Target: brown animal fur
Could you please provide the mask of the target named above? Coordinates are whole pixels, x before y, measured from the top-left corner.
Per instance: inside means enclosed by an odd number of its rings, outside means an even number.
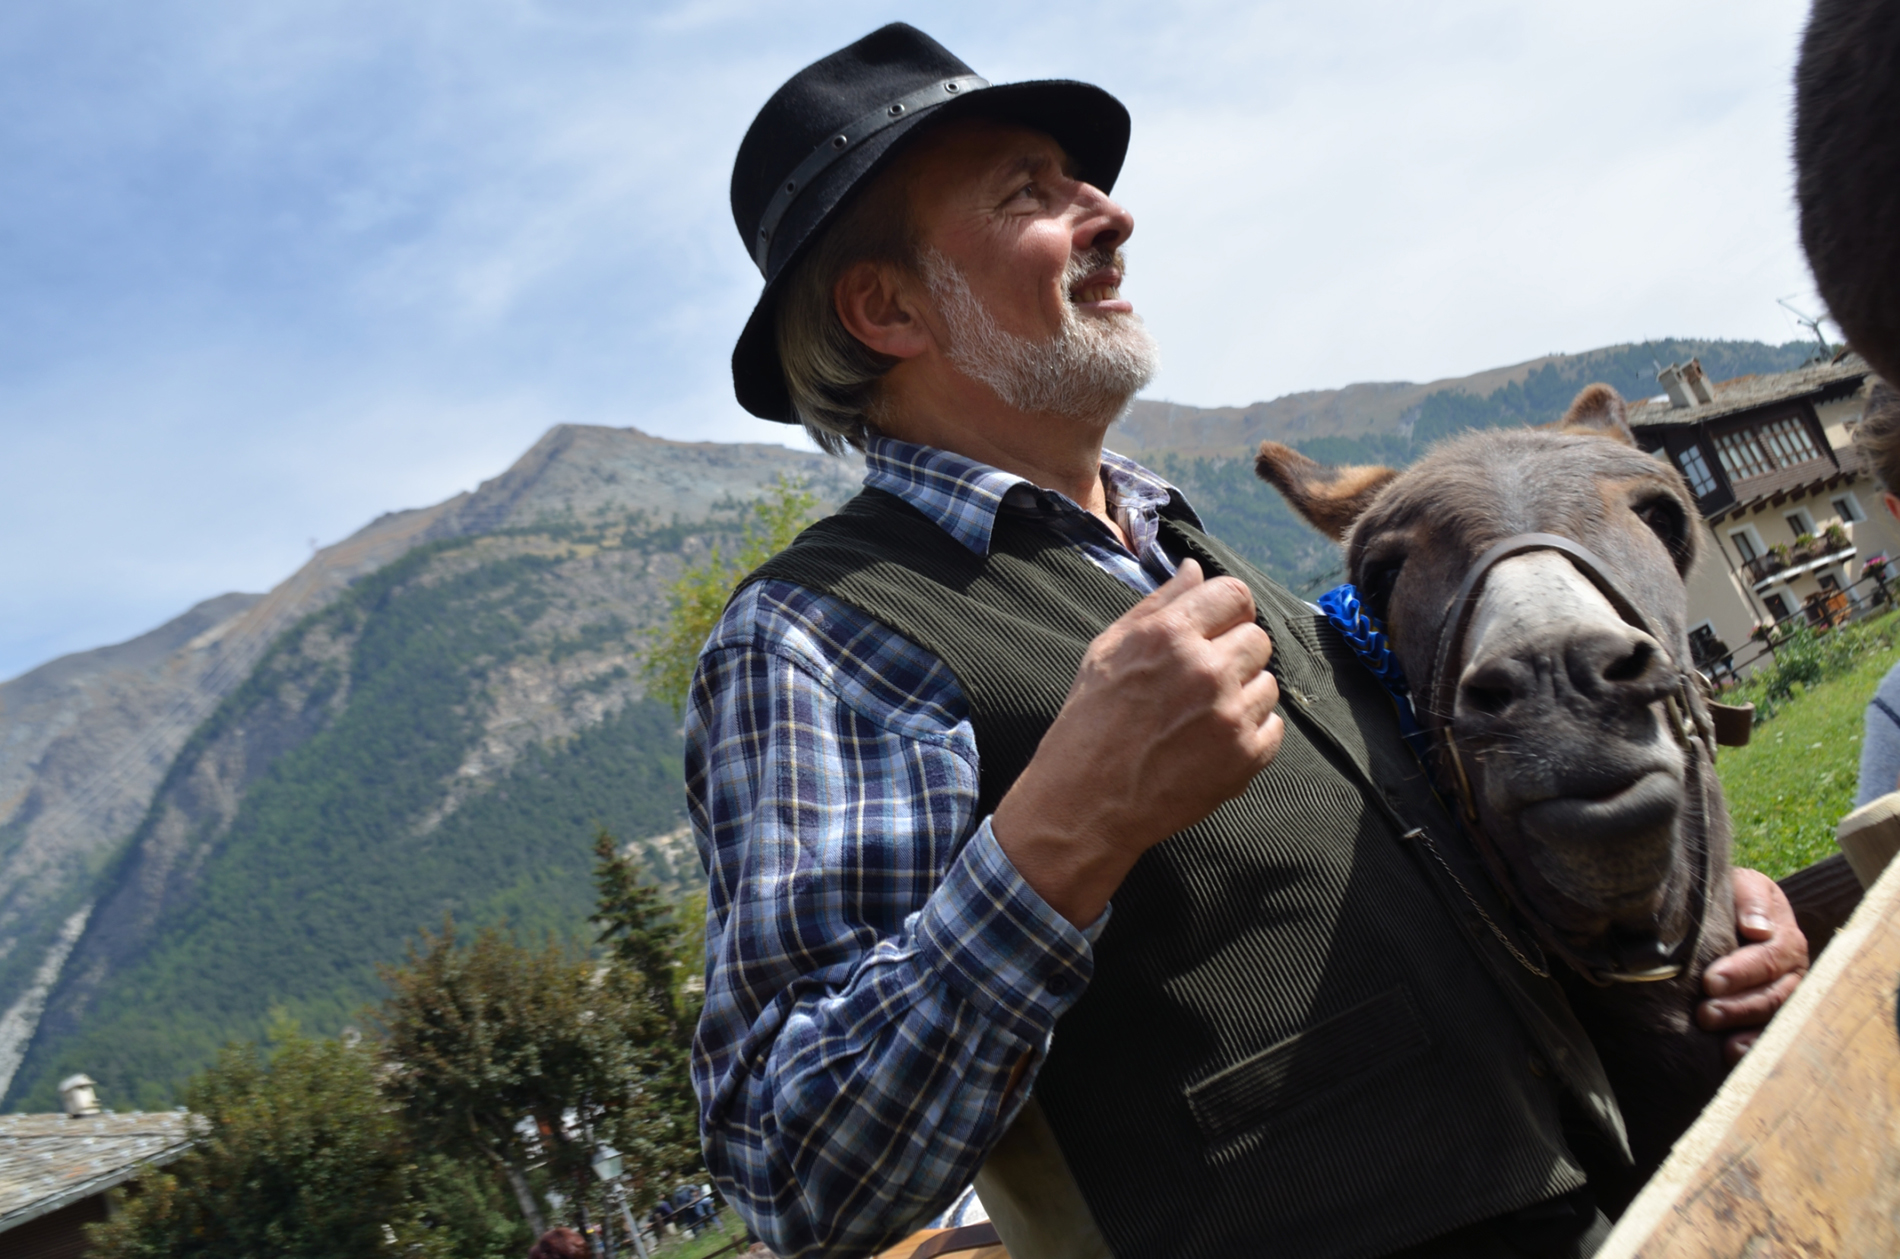
[[[1286,446],[1271,441],[1262,443],[1256,457],[1256,474],[1276,487],[1306,520],[1335,540],[1342,540],[1364,506],[1397,475],[1392,469],[1372,466],[1327,467]]]
[[[1794,150],[1801,237],[1822,296],[1852,345],[1888,380],[1900,381],[1900,0],[1816,0],[1803,42],[1796,80]]]
[[[1579,393],[1566,412],[1552,427],[1562,431],[1607,437],[1633,447],[1637,445],[1633,432],[1628,423],[1626,404],[1614,388],[1606,384],[1597,383],[1588,386]]]
[[[1479,554],[1498,540],[1526,532],[1551,532],[1578,540],[1604,559],[1627,595],[1651,618],[1665,651],[1676,661],[1689,660],[1684,574],[1694,559],[1694,501],[1676,470],[1640,451],[1629,437],[1621,399],[1606,385],[1584,389],[1562,422],[1543,430],[1488,430],[1445,441],[1403,473],[1371,467],[1332,471],[1273,443],[1262,446],[1256,469],[1317,527],[1345,541],[1348,575],[1366,591],[1384,575],[1391,641],[1416,697],[1430,696],[1438,627],[1454,592]],[[1580,1148],[1601,1200],[1613,1211],[1629,1199],[1706,1102],[1725,1075],[1720,1037],[1701,1032],[1692,1021],[1704,966],[1734,946],[1732,896],[1728,879],[1728,821],[1711,763],[1699,755],[1687,767],[1679,826],[1694,828],[1715,856],[1698,957],[1684,975],[1673,981],[1596,988],[1565,969],[1559,975],[1602,1058],[1623,1109],[1638,1165],[1633,1170]],[[1594,799],[1588,780],[1618,773],[1614,724],[1645,720],[1640,707],[1613,718],[1559,709],[1535,726],[1459,735],[1474,785],[1482,796],[1486,776],[1556,766],[1579,781],[1574,795]],[[1538,840],[1509,817],[1487,815],[1481,805],[1480,822],[1498,853],[1507,827],[1518,851]],[[1686,915],[1684,855],[1661,893],[1671,915]],[[1507,869],[1493,868],[1500,880],[1522,882]]]

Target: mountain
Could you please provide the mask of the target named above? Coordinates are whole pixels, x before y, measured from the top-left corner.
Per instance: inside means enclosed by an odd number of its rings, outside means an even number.
[[[677,720],[642,694],[641,649],[671,575],[735,527],[741,505],[782,474],[806,479],[829,502],[852,492],[857,466],[777,446],[668,442],[627,428],[556,426],[502,475],[440,505],[386,515],[313,559],[269,595],[220,595],[132,642],[60,659],[0,685],[0,1073],[7,1108],[51,1108],[58,1078],[84,1069],[125,1105],[161,1106],[223,1039],[255,1035],[278,1005],[318,1032],[334,1032],[377,993],[376,964],[399,959],[404,939],[450,912],[471,923],[505,919],[526,930],[585,931],[591,835],[601,823],[639,850],[659,878],[684,889],[699,875],[681,820]],[[1139,401],[1110,439],[1181,484],[1215,531],[1298,590],[1330,583],[1337,553],[1251,476],[1251,448],[1264,437],[1288,441],[1324,460],[1405,462],[1433,438],[1463,428],[1554,419],[1582,383],[1604,378],[1632,397],[1653,390],[1654,363],[1699,355],[1716,377],[1782,369],[1806,357],[1806,347],[1664,341],[1537,360],[1451,382],[1361,385],[1224,409]]]
[[[200,603],[172,622],[126,643],[60,658],[0,685],[0,1012],[0,1089],[13,1074],[37,1023],[41,1005],[72,941],[90,918],[99,877],[149,806],[155,789],[194,729],[240,684],[273,640],[298,618],[412,548],[458,499],[430,509],[386,514],[341,544],[324,549],[268,595],[229,594]]]
[[[1420,447],[1459,429],[1498,423],[1546,422],[1559,416],[1579,389],[1598,380],[1610,384],[1630,400],[1656,393],[1658,367],[1698,356],[1712,379],[1790,370],[1811,359],[1817,347],[1805,341],[1773,346],[1757,342],[1668,339],[1600,348],[1577,354],[1554,354],[1464,377],[1421,384],[1406,382],[1352,384],[1340,389],[1303,392],[1245,406],[1200,408],[1153,400],[1137,400],[1116,430],[1115,447],[1133,455],[1164,452],[1187,458],[1230,457],[1272,439],[1300,448],[1329,439],[1341,440],[1344,457],[1385,458],[1379,452],[1408,449],[1414,440]],[[1353,455],[1352,443],[1370,443]]]
[[[704,544],[704,532],[781,474],[806,479],[831,502],[848,495],[860,475],[852,466],[776,445],[669,442],[629,430],[557,425],[503,475],[431,508],[388,514],[313,559],[269,596],[226,595],[131,643],[60,659],[0,686],[0,787],[8,804],[0,833],[0,993],[0,1078],[24,1087],[31,1066],[78,1027],[79,1013],[109,1007],[127,959],[165,951],[152,943],[203,902],[180,892],[178,879],[222,872],[227,824],[238,825],[239,857],[250,815],[229,812],[280,759],[353,707],[333,694],[333,709],[258,708],[269,681],[300,663],[297,644],[322,641],[330,651],[346,650],[308,619],[360,607],[364,581],[406,555],[458,564],[478,555],[484,572],[508,571],[507,555],[457,545],[467,539],[515,538],[502,547],[542,547],[546,553],[511,556],[532,570],[567,542],[520,540],[528,523],[568,532],[606,527],[593,551],[665,542],[674,558]],[[490,728],[450,786],[486,784],[511,770],[522,749],[599,724],[637,698],[638,642],[620,642],[614,662],[625,674],[610,686],[573,674],[576,641],[548,639],[539,650],[565,667],[544,676],[516,659],[478,698],[458,697],[456,704],[491,704]],[[555,564],[553,582],[591,591],[607,612],[598,619],[631,633],[652,618],[656,586],[620,584]],[[577,634],[601,633],[583,607],[556,615],[525,638],[572,619]],[[283,906],[266,894],[258,901],[284,922]],[[356,738],[359,728],[346,722],[332,744]],[[180,843],[195,863],[182,870],[173,861]],[[240,1026],[229,1022],[210,1035],[213,1046]],[[596,688],[567,703],[568,683]],[[169,1000],[179,987],[160,982],[151,990]],[[404,929],[440,918],[434,907]],[[700,522],[700,535],[676,526],[681,519]],[[531,582],[510,588],[526,599]]]
[[[1811,359],[1816,347],[1803,341],[1774,346],[1755,342],[1669,340],[1608,347],[1574,355],[1558,354],[1462,378],[1428,383],[1353,384],[1342,389],[1302,393],[1244,407],[1199,408],[1139,399],[1111,436],[1112,446],[1143,459],[1183,488],[1214,532],[1298,593],[1312,595],[1339,580],[1338,548],[1305,525],[1276,494],[1264,493],[1252,473],[1252,454],[1262,440],[1283,441],[1322,463],[1405,465],[1436,440],[1472,428],[1549,423],[1559,418],[1582,387],[1601,380],[1632,400],[1655,393],[1657,366],[1699,357],[1713,379],[1789,370]]]

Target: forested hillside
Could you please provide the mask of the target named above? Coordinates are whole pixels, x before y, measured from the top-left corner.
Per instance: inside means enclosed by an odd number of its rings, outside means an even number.
[[[634,520],[518,530],[426,545],[353,587],[342,599],[293,628],[190,740],[107,884],[94,924],[73,956],[13,1088],[16,1107],[55,1109],[57,1079],[82,1068],[125,1104],[170,1105],[171,1086],[231,1038],[260,1036],[276,1006],[315,1029],[335,1030],[378,993],[375,964],[400,958],[405,940],[451,911],[463,923],[507,921],[526,932],[585,933],[594,832],[600,825],[633,842],[655,875],[683,891],[698,863],[674,833],[682,822],[676,716],[641,696],[639,651],[662,584],[704,532]]]
[[[1359,424],[1340,418],[1337,398],[1323,394],[1303,412],[1278,416],[1276,430],[1261,424],[1271,404],[1219,412],[1172,408],[1177,414],[1167,419],[1160,404],[1150,404],[1136,444],[1142,458],[1181,487],[1199,509],[1211,529],[1295,591],[1310,596],[1340,580],[1338,548],[1311,529],[1252,475],[1251,451],[1260,439],[1282,440],[1320,463],[1407,465],[1434,442],[1470,429],[1546,424],[1559,418],[1582,387],[1601,380],[1632,401],[1656,393],[1656,366],[1699,357],[1713,380],[1792,370],[1812,358],[1817,347],[1809,341],[1773,346],[1755,342],[1662,340],[1552,358],[1481,394],[1457,386],[1425,391],[1409,407],[1381,424]],[[1182,449],[1203,450],[1214,435],[1237,448],[1233,455],[1182,454],[1167,447],[1169,429],[1179,429]],[[1300,438],[1302,417],[1327,416],[1343,432]],[[1387,386],[1375,397],[1388,404],[1397,390]]]

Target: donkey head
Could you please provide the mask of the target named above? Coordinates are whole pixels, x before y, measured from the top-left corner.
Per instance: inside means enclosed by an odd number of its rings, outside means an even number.
[[[1345,543],[1348,573],[1369,611],[1384,621],[1425,727],[1447,733],[1457,763],[1497,875],[1512,886],[1533,916],[1574,941],[1655,932],[1672,899],[1670,876],[1683,854],[1686,790],[1693,768],[1667,708],[1689,658],[1683,578],[1695,558],[1694,503],[1676,470],[1635,448],[1616,392],[1595,384],[1552,429],[1479,432],[1443,443],[1408,470],[1323,468],[1278,443],[1263,444],[1255,467],[1309,521]],[[1555,534],[1579,544],[1599,560],[1611,590],[1640,613],[1633,619],[1560,550],[1534,550],[1494,563],[1472,595],[1468,618],[1455,617],[1453,603],[1480,557],[1501,540],[1532,533]]]

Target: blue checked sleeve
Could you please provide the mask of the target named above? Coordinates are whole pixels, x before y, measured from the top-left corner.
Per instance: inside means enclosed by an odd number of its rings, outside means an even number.
[[[781,1257],[867,1255],[910,1232],[963,1189],[1027,1096],[1056,1020],[1087,986],[1092,966],[1091,939],[1049,908],[1019,877],[976,810],[976,750],[960,690],[939,661],[842,604],[778,583],[760,583],[735,600],[701,656],[686,721],[688,809],[709,873],[706,1004],[696,1036],[693,1067],[707,1165],[760,1236]]]

